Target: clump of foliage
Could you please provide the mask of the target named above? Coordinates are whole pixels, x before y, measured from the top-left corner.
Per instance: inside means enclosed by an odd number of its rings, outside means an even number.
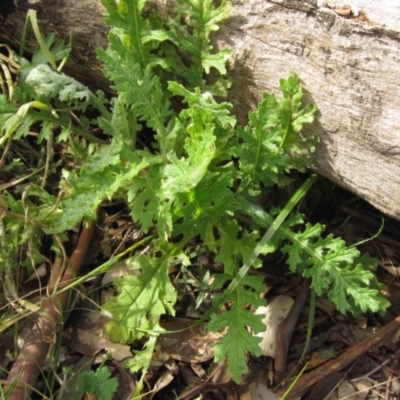
[[[105,310],[112,318],[107,331],[115,341],[130,343],[136,339],[148,338],[145,347],[127,364],[133,372],[148,368],[157,337],[163,330],[158,322],[165,312],[173,315],[177,295],[168,273],[171,263],[190,264],[186,250],[194,244],[213,255],[215,261],[223,265],[223,273],[215,274],[212,290],[221,291],[230,283],[229,290],[215,297],[208,327],[214,331],[227,326],[227,333],[216,346],[216,359],[227,358],[234,380],[239,382],[246,367],[246,351],[258,356],[260,339],[251,334],[265,330],[260,317],[252,312],[265,301],[259,298],[264,286],[259,279],[246,273],[251,264],[257,269],[262,263],[258,256],[281,250],[286,255],[290,270],[310,279],[312,287],[318,295],[327,295],[339,311],[357,313],[384,310],[388,304],[373,273],[374,261],[338,238],[323,235],[323,225],[305,224],[300,213],[285,217],[293,206],[264,210],[258,200],[291,183],[288,173],[292,170],[302,171],[311,164],[316,138],[301,135],[303,125],[314,122],[315,105],[303,105],[301,83],[295,72],[280,81],[281,98],[265,93],[256,110],[250,112],[248,126],[240,126],[232,112],[232,105],[226,100],[229,83],[225,76],[229,53],[227,49],[215,52],[209,38],[229,13],[229,2],[224,0],[216,7],[213,1],[179,0],[172,14],[164,19],[142,0],[101,0],[107,11],[106,23],[111,26],[108,50],[98,50],[98,55],[117,95],[108,102],[100,92],[96,94],[55,68],[55,61],[64,58],[69,49],[48,37],[44,49],[40,47],[30,63],[20,57],[21,69],[19,85],[11,96],[0,94],[0,146],[27,135],[31,126],[41,124],[37,142],[46,141],[50,152],[42,160],[47,169],[56,168],[50,149],[54,142],[64,143],[73,159],[73,168],[64,170],[58,195],[45,190],[45,182],[28,184],[20,200],[5,190],[1,198],[5,205],[1,217],[4,230],[12,240],[2,247],[0,258],[5,266],[14,261],[17,247],[28,242],[34,265],[44,259],[38,250],[41,232],[61,237],[82,220],[95,219],[97,209],[104,200],[123,199],[129,208],[133,221],[139,223],[144,234],[153,234],[151,251],[146,254],[136,254],[128,259],[129,268],[142,272],[114,280],[119,294],[106,303]],[[138,139],[146,129],[152,129],[151,146],[143,147]],[[108,139],[102,142],[91,134],[91,126],[99,126]],[[213,312],[228,300],[231,308],[220,313]],[[89,110],[96,110],[97,116],[90,120],[82,115]],[[19,168],[16,161],[7,168]],[[49,62],[48,54],[55,58]]]

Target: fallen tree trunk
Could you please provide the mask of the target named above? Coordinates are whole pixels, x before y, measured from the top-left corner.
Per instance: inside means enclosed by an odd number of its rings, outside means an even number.
[[[389,0],[383,0],[377,4],[372,0],[354,0],[352,8],[342,6],[335,0],[324,2],[320,0],[234,0],[231,15],[216,36],[217,47],[230,47],[233,53],[230,76],[234,83],[229,100],[234,103],[239,119],[245,120],[249,109],[254,108],[263,91],[277,91],[279,78],[286,77],[292,69],[301,77],[308,101],[313,101],[319,109],[318,121],[310,128],[322,138],[317,150],[317,171],[366,200],[388,215],[400,220],[400,102],[398,80],[400,53],[400,27],[396,18],[400,13],[400,6]],[[65,71],[93,88],[107,90],[108,86],[95,55],[95,48],[107,46],[107,29],[103,24],[103,9],[97,0],[61,1],[41,0],[32,5],[26,0],[21,0],[17,11],[11,14],[0,26],[0,42],[18,47],[27,9],[31,6],[37,9],[41,28],[44,33],[55,32],[58,37],[66,39],[71,32],[74,37],[74,51]],[[166,12],[171,2],[167,0],[156,0],[160,12]]]

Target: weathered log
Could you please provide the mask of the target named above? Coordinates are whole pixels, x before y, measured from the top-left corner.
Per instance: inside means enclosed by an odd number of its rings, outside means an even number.
[[[106,48],[108,28],[104,24],[104,9],[98,0],[82,0],[76,1],[62,0],[58,1],[50,0],[20,0],[16,11],[11,14],[4,20],[0,20],[0,43],[10,44],[17,52],[19,50],[27,13],[29,9],[37,10],[40,29],[43,34],[55,33],[57,40],[62,39],[67,42],[72,38],[73,51],[64,72],[71,74],[74,78],[94,88],[108,90],[108,83],[101,71],[101,66],[96,57],[96,47]],[[37,43],[31,30],[27,46],[27,51],[33,51]],[[13,0],[1,0],[6,2]]]
[[[319,109],[318,120],[310,129],[322,136],[317,151],[316,171],[363,198],[388,215],[400,219],[400,103],[398,79],[400,66],[400,5],[390,0],[353,0],[351,8],[342,5],[336,0],[233,0],[231,16],[222,26],[215,39],[218,47],[230,47],[233,53],[230,76],[234,83],[230,99],[234,104],[239,117],[243,122],[249,110],[255,106],[263,91],[277,91],[279,78],[286,77],[292,69],[301,77],[308,101],[313,101]],[[0,42],[11,44],[17,48],[21,37],[26,11],[30,7],[37,9],[41,28],[44,33],[55,32],[57,37],[67,39],[71,32],[74,37],[74,49],[66,71],[89,86],[106,90],[108,86],[95,55],[95,47],[107,47],[107,29],[103,24],[102,7],[97,0],[59,1],[47,0],[35,1],[19,0],[17,11],[0,24]],[[164,10],[168,10],[171,0],[156,0],[157,6]]]

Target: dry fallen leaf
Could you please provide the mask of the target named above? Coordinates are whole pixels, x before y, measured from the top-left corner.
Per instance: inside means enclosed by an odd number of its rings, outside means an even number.
[[[373,386],[373,383],[367,379],[362,379],[364,380],[359,380],[355,382],[351,383],[356,387],[358,393],[361,397],[359,398],[364,399],[368,396],[371,386]]]
[[[167,386],[172,382],[174,378],[174,373],[168,370],[162,373],[155,384],[152,389],[152,391],[149,397],[149,400],[152,400],[155,394],[159,391]]]
[[[264,385],[260,383],[252,383],[250,386],[250,399],[248,400],[280,400],[280,397],[277,396]],[[241,400],[246,400],[242,398]]]
[[[202,325],[189,328],[195,321],[191,319],[179,318],[174,318],[173,320],[167,321],[161,323],[162,327],[168,331],[172,331],[172,333],[163,334],[159,337],[158,342],[163,353],[167,353],[172,359],[190,363],[200,363],[208,361],[214,357],[214,343],[221,337],[221,333],[206,332]]]
[[[40,278],[43,278],[47,273],[47,268],[45,263],[42,263],[40,266],[36,267],[32,273],[24,282],[25,284],[33,280],[40,280]]]
[[[350,398],[348,399],[359,400],[364,400],[366,396],[366,393],[358,393],[358,392],[354,386],[346,379],[345,379],[339,384],[338,389],[338,395],[339,399]]]
[[[278,326],[281,324],[288,314],[294,302],[292,297],[284,295],[280,295],[275,298],[266,306],[258,307],[255,313],[257,315],[264,315],[263,322],[266,327],[266,332],[258,333],[257,336],[263,338],[260,343],[261,351],[262,356],[267,356],[275,358],[276,348],[276,341]]]
[[[118,361],[121,361],[126,358],[133,356],[129,346],[117,343],[113,343],[104,333],[105,325],[109,322],[109,318],[101,315],[97,313],[85,310],[75,311],[65,329],[63,333],[63,341],[67,346],[81,354],[89,356],[94,356],[103,350],[109,351],[112,358]]]

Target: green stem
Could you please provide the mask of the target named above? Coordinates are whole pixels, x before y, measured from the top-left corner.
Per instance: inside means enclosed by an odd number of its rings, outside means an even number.
[[[55,295],[58,295],[74,287],[78,286],[86,281],[90,278],[98,275],[104,273],[110,269],[124,256],[134,251],[145,243],[149,241],[155,237],[153,235],[149,235],[123,251],[116,255],[106,262],[88,273],[76,279],[72,282],[56,292]]]
[[[316,295],[315,290],[311,288],[310,293],[310,305],[308,322],[306,339],[303,351],[297,364],[297,366],[301,364],[308,350],[311,339],[314,321],[316,306]]]
[[[109,121],[111,120],[111,114],[104,105],[97,97],[94,93],[90,92],[90,99],[92,103],[105,119]]]
[[[33,31],[37,41],[46,58],[47,61],[53,70],[57,70],[57,66],[51,52],[47,46],[46,42],[44,40],[39,28],[37,19],[37,15],[36,10],[29,10],[27,16],[27,21],[30,20]],[[22,43],[21,41],[21,46],[20,53],[24,52],[23,51],[23,46],[25,46],[26,35],[27,33],[27,28],[25,24],[26,31],[24,28],[24,37]]]
[[[72,33],[70,33],[68,46],[70,51],[68,53],[62,60],[57,69],[58,72],[61,72],[68,60],[70,53],[70,52],[72,48],[72,40],[73,36]]]
[[[133,21],[129,23],[131,27],[130,32],[130,36],[134,42],[133,46],[135,50],[139,55],[140,62],[143,72],[147,65],[147,58],[145,54],[143,43],[141,35],[141,23],[142,17],[136,1],[127,1],[128,8],[132,8],[128,14],[133,16]]]
[[[225,303],[243,278],[244,278],[255,261],[264,248],[280,228],[282,224],[292,210],[305,195],[318,178],[316,174],[312,174],[295,193],[272,223],[271,225],[251,254],[240,269],[232,281],[227,289],[221,297],[219,302],[213,304],[213,305],[205,315],[200,319],[199,323],[207,319],[221,306]]]

